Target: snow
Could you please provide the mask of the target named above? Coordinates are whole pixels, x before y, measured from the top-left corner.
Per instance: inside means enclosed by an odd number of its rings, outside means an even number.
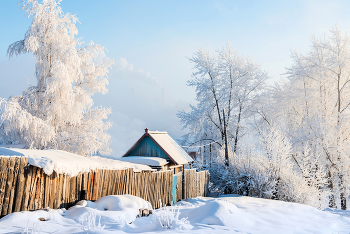
[[[15,148],[24,149],[25,147],[25,145],[21,144],[16,144],[18,145],[14,144],[10,144],[12,145],[0,145],[0,147],[7,148]]]
[[[141,164],[151,166],[162,166],[168,164],[167,160],[159,157],[153,157],[135,156],[126,156],[128,157],[123,157],[117,160],[124,161],[126,161],[127,162]]]
[[[119,195],[117,196],[108,196],[101,198],[95,202],[87,201],[81,201],[75,206],[68,210],[60,209],[56,210],[50,209],[44,210],[17,212],[6,216],[0,220],[0,233],[21,233],[23,228],[31,232],[33,228],[42,233],[86,233],[90,230],[94,233],[141,233],[158,233],[166,231],[166,233],[266,233],[275,234],[279,233],[349,233],[350,227],[350,211],[344,211],[327,209],[323,211],[310,206],[273,200],[233,195],[221,196],[217,198],[199,197],[178,202],[175,206],[156,210],[148,217],[135,218],[141,209],[150,209],[150,203],[140,198],[129,195]],[[176,224],[170,229],[163,230],[158,221],[162,216],[164,220],[171,217]],[[43,218],[48,221],[39,221],[38,218]]]
[[[65,212],[65,216],[74,220],[78,222],[81,222],[84,215],[86,213],[96,212],[96,215],[106,218],[112,219],[123,222],[128,223],[133,222],[139,213],[139,209],[145,209],[152,210],[151,204],[143,199],[135,196],[129,195],[109,195],[111,196],[106,196],[99,199],[95,202],[89,201],[81,201],[77,203],[78,204]]]
[[[0,147],[0,156],[24,156],[28,157],[28,164],[38,167],[43,168],[45,174],[50,175],[54,171],[59,174],[66,174],[72,177],[77,175],[80,173],[88,172],[92,170],[103,169],[116,170],[120,170],[129,168],[133,168],[135,172],[139,172],[144,170],[149,171],[153,169],[145,165],[137,164],[111,159],[104,158],[97,156],[85,157],[75,154],[59,150],[32,150],[26,149],[8,148],[4,148]]]
[[[188,164],[188,163],[193,161],[193,159],[188,155],[186,151],[179,146],[166,132],[152,131],[148,131],[148,132],[153,139],[166,151],[177,164]]]

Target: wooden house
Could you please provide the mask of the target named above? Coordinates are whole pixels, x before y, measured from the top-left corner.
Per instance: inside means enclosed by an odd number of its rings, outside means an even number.
[[[191,165],[193,162],[193,160],[182,147],[177,144],[166,132],[154,131],[149,131],[146,127],[145,132],[141,138],[123,155],[122,160],[131,162],[136,163],[142,163],[137,159],[154,159],[154,161],[159,161],[159,165],[152,165],[149,163],[145,162],[145,164],[155,169],[160,170],[165,170],[172,169],[176,173],[184,170],[184,166],[188,164]]]

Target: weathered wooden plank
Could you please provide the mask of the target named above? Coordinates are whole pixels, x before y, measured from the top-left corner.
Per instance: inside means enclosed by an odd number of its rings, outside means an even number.
[[[8,214],[9,202],[10,202],[11,190],[13,181],[14,173],[15,159],[16,158],[12,157],[8,160],[10,161],[9,163],[7,180],[5,192],[4,197],[3,207],[1,215],[6,215]]]
[[[77,175],[76,191],[76,200],[81,201],[79,200],[83,200],[82,195],[82,175],[81,173]]]
[[[66,181],[65,198],[65,207],[66,209],[69,208],[70,204],[70,179],[71,179],[67,174],[65,177]]]
[[[40,169],[36,167],[33,167],[33,174],[30,186],[30,192],[29,197],[28,210],[34,210],[34,204],[35,200],[36,188],[38,177],[38,172]]]
[[[70,180],[70,206],[74,205],[76,203],[75,198],[76,182],[76,177],[71,177]]]
[[[58,209],[60,204],[60,200],[59,191],[60,183],[61,175],[57,173],[56,172],[55,184],[55,188],[54,186],[55,191],[54,196],[54,209]]]
[[[63,185],[64,187],[64,178],[65,178],[64,174],[60,174],[58,180],[58,184],[57,188],[58,186],[57,197],[57,208],[63,208],[64,206],[63,192],[64,188]]]
[[[50,176],[49,178],[50,182],[50,189],[49,202],[49,206],[50,208],[54,208],[54,204],[55,188],[55,180],[56,174],[54,171]]]
[[[39,209],[45,208],[44,206],[45,190],[45,173],[43,169],[42,168],[41,173],[40,188],[39,205]]]
[[[105,190],[107,186],[107,183],[106,179],[108,171],[106,170],[100,170],[102,171],[101,180],[100,196],[100,197],[104,197],[105,195]]]
[[[26,166],[24,171],[25,183],[24,189],[23,200],[21,206],[21,211],[26,211],[28,210],[29,200],[30,193],[31,189],[31,185],[33,172],[33,167],[31,166]]]
[[[99,170],[97,170],[93,173],[95,174],[94,177],[93,188],[92,192],[92,196],[91,200],[94,201],[96,201],[98,199],[98,195],[99,181],[100,180],[99,175]]]
[[[7,183],[8,169],[10,162],[9,157],[1,157],[0,160],[0,216],[1,214],[3,209],[3,205],[6,188]]]
[[[18,178],[18,175],[20,166],[21,158],[19,157],[15,157],[15,162],[13,180],[11,190],[9,202],[8,213],[12,213],[14,207],[14,203],[16,190]]]
[[[24,174],[25,176],[24,168],[27,166],[28,162],[28,157],[21,157],[19,169],[18,179],[16,193],[14,205],[14,212],[19,212],[21,209],[22,197],[23,197],[25,181]]]
[[[89,184],[89,200],[91,201],[92,196],[92,192],[94,184],[93,185],[94,181],[94,172],[92,171],[90,171]]]
[[[42,169],[40,168],[37,169],[36,178],[35,190],[34,201],[34,207],[32,209],[36,210],[41,208],[40,205],[41,189],[42,172]]]
[[[50,182],[49,175],[48,175],[44,173],[43,175],[44,187],[44,192],[43,203],[43,207],[45,208],[49,207],[49,200],[50,196],[49,198],[50,192]]]
[[[106,196],[108,195],[112,195],[109,193],[111,193],[112,181],[112,177],[113,171],[108,171],[107,183],[106,192]]]
[[[68,208],[67,203],[67,194],[66,196],[67,190],[67,176],[68,175],[64,174],[62,176],[61,174],[63,182],[61,195],[61,203],[60,208],[66,208],[66,209]]]
[[[83,173],[82,176],[82,194],[83,200],[87,200],[88,198],[87,199],[87,194],[88,178],[88,173]]]
[[[115,170],[113,171],[112,184],[112,189],[111,193],[112,195],[116,195],[117,193],[116,194],[116,189],[118,185],[117,181],[118,179],[118,171],[120,170]]]

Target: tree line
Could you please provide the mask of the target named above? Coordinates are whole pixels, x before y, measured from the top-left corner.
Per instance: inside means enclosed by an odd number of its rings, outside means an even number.
[[[347,210],[350,191],[350,54],[350,44],[348,35],[341,32],[336,25],[330,31],[328,37],[322,38],[312,37],[310,50],[304,54],[292,52],[293,64],[286,69],[287,78],[273,85],[267,83],[269,76],[255,61],[242,55],[229,44],[212,54],[202,49],[195,53],[190,60],[194,65],[193,79],[188,81],[188,85],[195,87],[197,104],[192,106],[189,112],[182,111],[177,114],[188,133],[184,137],[184,143],[189,147],[198,146],[200,154],[196,161],[196,167],[210,169],[213,189],[226,193],[234,193],[302,203],[322,208],[328,207]]]

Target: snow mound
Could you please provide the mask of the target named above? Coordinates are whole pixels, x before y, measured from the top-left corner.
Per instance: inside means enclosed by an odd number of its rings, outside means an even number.
[[[239,225],[245,224],[249,226],[251,225],[251,217],[247,213],[240,209],[235,205],[230,202],[223,200],[214,200],[208,202],[204,205],[182,212],[180,218],[187,217],[190,223],[196,223],[210,225],[230,226],[233,227]]]
[[[112,219],[118,222],[122,225],[126,223],[130,223],[134,221],[139,213],[140,209],[144,210],[145,209],[152,210],[151,204],[143,199],[132,195],[110,195],[101,198],[94,202],[90,201],[81,201],[67,211],[64,215],[79,222],[81,222],[82,217],[86,216],[87,213],[94,213],[98,216],[103,217],[103,220],[107,218]]]
[[[139,212],[139,209],[145,209],[152,210],[152,207],[150,203],[139,197],[138,197],[131,195],[108,195],[110,196],[106,196],[99,199],[95,202],[87,201],[87,205],[85,206],[90,207],[98,210],[105,211],[107,210],[112,211],[121,211],[125,210],[132,209],[138,212]]]
[[[38,167],[43,168],[45,174],[50,175],[54,171],[59,174],[66,174],[72,177],[77,175],[80,173],[88,172],[92,170],[102,169],[115,170],[120,170],[129,168],[133,168],[135,172],[139,172],[144,170],[148,170],[152,171],[153,169],[145,165],[137,164],[116,160],[104,158],[98,156],[86,157],[60,150],[32,150],[26,149],[8,148],[4,148],[0,147],[0,156],[15,156],[28,157],[28,164]]]

